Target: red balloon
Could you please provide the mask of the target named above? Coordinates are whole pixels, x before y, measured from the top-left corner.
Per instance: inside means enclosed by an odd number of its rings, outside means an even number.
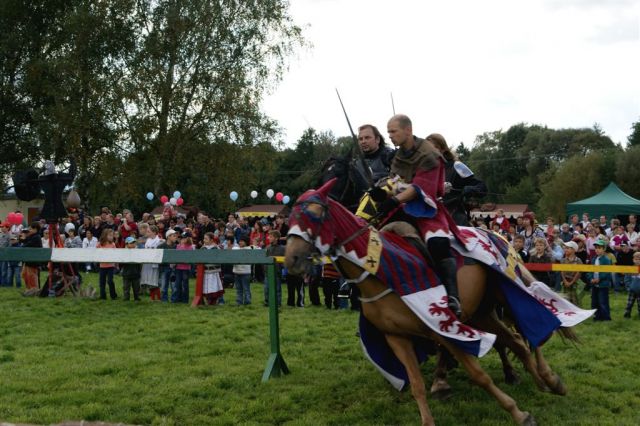
[[[7,222],[8,222],[13,225],[14,223],[15,225],[16,217],[16,216],[14,212],[10,212],[7,216]]]
[[[169,201],[169,199],[166,195],[162,195],[160,198],[161,203],[164,204]]]
[[[282,201],[284,196],[283,193],[279,192],[277,193],[276,193],[275,197],[276,201],[280,202]]]
[[[176,200],[176,204],[179,206],[181,206],[184,202],[183,198],[181,197],[180,197]]]
[[[16,224],[22,224],[24,219],[24,217],[22,213],[15,213],[16,219]]]

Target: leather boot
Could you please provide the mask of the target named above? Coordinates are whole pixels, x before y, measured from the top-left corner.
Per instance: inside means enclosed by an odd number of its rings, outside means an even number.
[[[460,318],[462,313],[459,298],[457,283],[457,267],[455,258],[449,257],[450,258],[445,258],[440,261],[438,269],[439,275],[446,289],[448,296],[448,306],[450,310],[454,312],[457,317]]]

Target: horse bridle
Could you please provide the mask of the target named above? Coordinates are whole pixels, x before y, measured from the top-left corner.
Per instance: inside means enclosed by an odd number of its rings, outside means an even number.
[[[295,208],[297,206],[303,206],[300,210],[311,222],[315,222],[317,230],[309,228],[305,230],[311,242],[316,240],[317,236],[315,233],[319,234],[320,228],[328,216],[329,215],[328,204],[318,200],[306,200],[302,201],[299,201],[294,204],[294,216],[299,224],[300,223],[301,215]],[[336,241],[335,235],[329,249],[330,254],[335,254],[338,247],[345,245],[359,236],[369,229],[369,224],[363,226],[354,233],[342,241]],[[308,211],[307,206],[312,203],[322,206],[322,214],[318,217]]]

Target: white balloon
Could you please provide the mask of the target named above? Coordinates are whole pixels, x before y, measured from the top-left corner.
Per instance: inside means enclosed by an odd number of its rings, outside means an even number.
[[[258,192],[254,190],[250,193],[251,198],[255,199],[256,197],[257,199],[258,193]]]
[[[175,206],[177,203],[177,199],[175,197],[171,197],[169,201],[171,205]]]
[[[267,197],[270,199],[274,196],[274,190],[272,189],[268,189],[266,192]]]

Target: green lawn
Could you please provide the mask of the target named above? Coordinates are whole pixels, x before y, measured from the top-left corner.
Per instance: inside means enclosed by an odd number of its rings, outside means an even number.
[[[344,425],[359,424],[419,424],[419,414],[410,392],[395,392],[364,357],[355,334],[358,315],[349,311],[328,311],[323,307],[283,308],[281,315],[281,350],[292,374],[262,384],[261,379],[269,353],[268,312],[261,304],[262,286],[253,284],[254,306],[235,307],[233,290],[226,292],[227,306],[192,308],[188,306],[156,303],[146,299],[141,303],[63,298],[25,298],[15,289],[0,288],[0,421],[50,424],[70,419],[164,425],[261,424]],[[635,312],[632,320],[621,319],[626,296],[612,296],[613,322],[599,323],[587,322],[576,329],[583,342],[578,348],[564,343],[557,336],[545,345],[545,355],[569,387],[569,395],[561,397],[536,391],[529,377],[522,374],[523,383],[515,388],[503,384],[498,357],[492,351],[481,362],[500,387],[515,398],[523,410],[531,411],[541,425],[572,424],[640,425],[640,323]],[[455,394],[448,402],[429,401],[438,425],[510,425],[510,419],[487,394],[471,384],[463,371],[457,370],[450,375]],[[422,368],[429,383],[434,362],[430,360]],[[119,295],[121,291],[121,279],[116,277]]]

